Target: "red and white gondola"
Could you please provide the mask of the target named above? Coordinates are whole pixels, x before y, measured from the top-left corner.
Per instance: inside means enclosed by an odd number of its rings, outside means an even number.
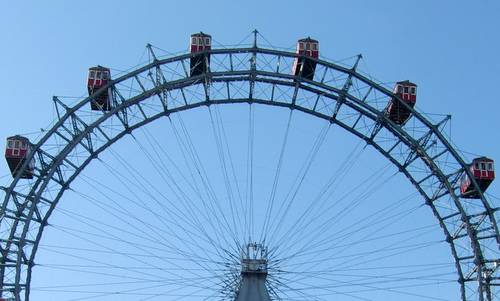
[[[88,75],[87,84],[88,92],[89,96],[91,96],[104,86],[108,84],[111,79],[110,69],[102,66],[97,66],[89,68]],[[111,104],[110,97],[111,93],[107,90],[101,92],[91,101],[91,109],[97,111],[109,111],[111,108]]]
[[[319,57],[319,42],[309,37],[297,41],[296,54],[303,56],[295,58],[293,66],[293,74],[296,76],[300,76],[309,80],[313,80],[316,67],[316,61]]]
[[[208,50],[211,50],[211,36],[202,32],[191,35],[190,42],[190,51],[192,55],[190,61],[190,76],[194,76],[202,74],[209,70],[210,62],[210,53],[203,53]],[[202,53],[204,54],[196,54],[198,53]]]
[[[401,125],[405,124],[411,116],[411,110],[402,104],[397,98],[412,108],[416,105],[416,89],[417,85],[407,80],[403,81],[397,82],[394,88],[393,93],[397,96],[392,98],[385,109],[385,113],[388,118],[395,123]]]
[[[10,137],[7,138],[5,157],[12,175],[14,178],[20,173],[20,178],[27,179],[32,179],[34,170],[34,158],[29,162],[27,167],[23,170],[21,169],[26,160],[33,150],[33,147],[28,138],[18,135]]]
[[[494,161],[492,159],[485,157],[480,157],[474,159],[469,166],[470,171],[478,185],[483,194],[489,186],[493,181],[495,177],[494,165]],[[460,186],[461,196],[464,198],[478,198],[480,197],[478,192],[475,188],[470,178],[465,173],[462,177]]]

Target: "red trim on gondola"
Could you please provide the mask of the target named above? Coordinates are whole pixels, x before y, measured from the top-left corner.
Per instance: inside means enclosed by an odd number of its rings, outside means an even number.
[[[469,169],[478,185],[483,194],[489,186],[493,181],[495,179],[494,162],[493,160],[485,157],[475,158],[470,164]],[[479,198],[479,194],[476,190],[469,177],[465,173],[461,181],[460,190],[463,198]]]

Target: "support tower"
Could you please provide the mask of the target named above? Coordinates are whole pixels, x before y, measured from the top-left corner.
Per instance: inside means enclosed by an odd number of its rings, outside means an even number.
[[[241,256],[241,283],[238,291],[236,295],[235,301],[271,301],[266,285],[266,279],[268,271],[267,268],[268,259],[267,248],[261,244],[253,243],[249,243],[243,248]]]

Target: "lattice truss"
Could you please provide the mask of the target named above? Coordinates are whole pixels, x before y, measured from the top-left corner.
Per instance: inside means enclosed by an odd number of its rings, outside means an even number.
[[[37,143],[34,155],[36,162],[34,182],[28,184],[15,180],[11,186],[3,188],[5,198],[0,222],[2,262],[2,287],[4,296],[27,300],[32,265],[36,264],[34,257],[43,229],[48,223],[48,218],[65,190],[71,189],[71,183],[92,159],[99,160],[99,153],[123,136],[133,134],[133,130],[159,118],[180,111],[213,104],[254,103],[285,107],[302,111],[327,120],[354,134],[388,158],[415,186],[440,223],[456,263],[463,300],[476,300],[491,299],[493,288],[500,284],[497,266],[499,262],[499,239],[495,215],[497,208],[491,208],[483,195],[481,199],[460,199],[459,179],[464,174],[466,165],[446,140],[443,133],[449,118],[432,123],[413,109],[413,117],[403,126],[396,125],[384,116],[383,111],[393,94],[382,85],[356,71],[359,58],[355,58],[351,66],[347,67],[319,60],[313,81],[293,76],[291,72],[296,55],[289,52],[251,47],[247,48],[215,49],[211,51],[210,72],[197,76],[189,77],[189,54],[162,59],[153,55],[150,63],[118,78],[98,92],[95,96],[107,89],[112,93],[113,109],[109,112],[97,113],[90,111],[91,96],[70,107],[60,98],[54,98],[58,119],[51,130]]]

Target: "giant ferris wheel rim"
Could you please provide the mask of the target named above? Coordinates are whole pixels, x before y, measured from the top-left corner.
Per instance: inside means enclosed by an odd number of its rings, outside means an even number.
[[[463,220],[466,225],[479,271],[482,265],[482,254],[479,242],[469,221],[469,217],[461,206],[458,196],[454,194],[452,187],[440,169],[426,153],[418,142],[405,132],[404,128],[396,125],[382,115],[379,111],[348,93],[343,93],[339,89],[317,81],[302,79],[296,76],[250,69],[243,72],[215,72],[168,82],[143,92],[141,95],[128,99],[104,114],[93,124],[89,124],[87,130],[96,128],[103,122],[120,111],[154,96],[161,91],[199,84],[205,79],[216,82],[241,81],[252,82],[267,81],[277,85],[297,86],[316,94],[321,94],[339,103],[339,97],[345,97],[342,104],[349,105],[350,100],[366,110],[358,110],[359,113],[374,120],[382,118],[381,124],[395,135],[405,138],[403,142],[413,146],[418,156],[425,159],[432,171],[437,173],[447,186]],[[263,99],[251,98],[210,100],[166,111],[161,114],[144,120],[145,122],[126,129],[87,158],[84,162],[66,182],[68,186],[78,175],[98,154],[130,132],[159,118],[177,112],[214,104],[252,103],[275,106],[286,107],[328,120],[327,116],[321,116],[311,111],[294,104],[288,105]],[[41,150],[44,144],[66,121],[77,113],[79,109],[88,104],[102,91],[113,88],[118,84],[132,78],[144,72],[166,64],[186,60],[193,56],[192,54],[184,54],[177,56],[157,60],[129,72],[112,81],[95,94],[84,99],[74,106],[66,108],[66,112],[35,146],[35,151],[30,154],[30,159],[34,158],[36,151]],[[63,164],[66,157],[86,136],[82,133],[60,152],[61,156],[57,158],[56,164],[52,165],[45,179],[37,178],[33,191],[37,194],[30,193],[34,204],[41,199],[43,190],[52,179],[58,165]],[[291,52],[255,47],[240,48],[214,49],[202,53],[227,55],[244,53],[249,54],[260,54],[293,58],[300,58],[301,56]],[[387,96],[394,97],[392,92],[365,76],[357,72],[355,68],[347,68],[334,63],[318,59],[317,64],[354,77]],[[471,176],[465,162],[435,125],[414,109],[408,106],[412,113],[413,117],[424,123],[449,151],[463,168],[463,172]],[[493,210],[483,194],[479,190],[482,203],[494,229],[497,246],[500,246],[500,238]],[[33,259],[45,225],[51,212],[68,187],[62,187],[42,224],[38,233],[30,259]],[[3,212],[15,191],[20,176],[17,176],[6,190],[6,194],[2,207]],[[27,221],[24,225],[21,241],[25,240],[36,206],[31,206]],[[460,264],[458,256],[454,250],[454,241],[450,239],[450,244],[460,280],[464,277]],[[390,160],[383,148],[378,147],[376,143],[365,139],[367,143],[372,145],[395,165],[401,169],[396,160]],[[446,235],[446,241],[451,238],[441,217],[437,213],[437,218]],[[16,263],[16,271],[20,269],[22,252],[18,252],[18,259]],[[330,117],[330,122],[340,125],[344,129],[349,131],[349,127],[341,125],[339,121]],[[417,183],[407,174],[406,170],[401,170],[418,190]],[[29,292],[29,278],[32,274],[29,266],[26,290]],[[16,273],[16,286],[22,277]],[[4,276],[5,268],[2,266],[2,285],[4,282]],[[430,205],[436,216],[436,211],[431,201]],[[478,281],[482,281],[481,275],[478,271]],[[323,90],[329,90],[332,94],[328,95]],[[465,286],[462,280],[461,287]],[[362,135],[357,137],[363,139]],[[462,298],[465,299],[462,291]]]

